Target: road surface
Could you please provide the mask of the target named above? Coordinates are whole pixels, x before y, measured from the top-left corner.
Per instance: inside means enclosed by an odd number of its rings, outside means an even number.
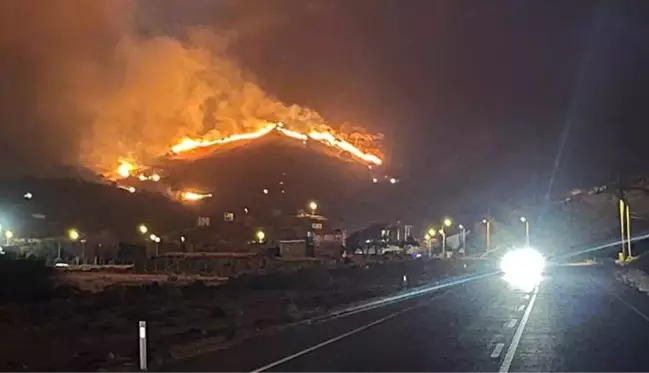
[[[162,368],[167,371],[499,371],[644,371],[649,370],[649,298],[619,283],[612,275],[612,269],[589,267],[572,267],[551,270],[537,288],[529,293],[512,289],[499,277],[478,280],[435,292],[418,298],[336,319],[293,327],[277,333],[252,339],[226,349],[171,363]]]

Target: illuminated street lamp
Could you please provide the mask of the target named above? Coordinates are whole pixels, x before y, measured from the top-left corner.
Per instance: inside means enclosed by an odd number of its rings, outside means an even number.
[[[526,243],[526,247],[529,247],[530,245],[529,226],[529,222],[527,218],[523,216],[519,218],[521,219],[520,220],[525,226]]]
[[[458,227],[459,228],[461,232],[462,250],[463,253],[466,253],[466,231],[465,227],[461,224],[459,224]]]
[[[314,201],[310,201],[308,205],[309,210],[310,210],[312,215],[315,215],[316,210],[318,206],[316,202]]]
[[[446,232],[442,229],[440,229],[439,232],[442,237],[442,256],[445,257],[446,255]]]
[[[10,244],[10,240],[14,237],[14,233],[10,230],[6,230],[5,233],[6,245],[8,245]]]
[[[490,234],[491,236],[490,229],[490,221],[487,219],[483,219],[482,222],[485,226],[486,242],[486,251],[488,252],[490,249]]]
[[[262,243],[264,240],[266,236],[264,232],[261,230],[260,230],[256,232],[256,237],[259,243]]]
[[[75,229],[70,229],[68,232],[68,238],[72,241],[77,241],[80,237],[80,233]]]
[[[447,227],[451,227],[452,225],[452,220],[449,218],[444,218],[443,223],[444,226]]]
[[[429,236],[434,237],[437,233],[437,232],[434,228],[430,228],[427,233]]]
[[[145,234],[148,232],[148,227],[146,225],[142,224],[141,223],[138,227],[138,231],[142,234],[144,235]]]

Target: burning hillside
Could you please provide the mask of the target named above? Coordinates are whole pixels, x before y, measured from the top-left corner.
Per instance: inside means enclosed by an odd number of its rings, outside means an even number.
[[[145,27],[152,22],[150,12],[140,12],[141,3],[130,0],[103,2],[79,0],[36,0],[27,2],[10,0],[3,4],[0,14],[0,47],[12,63],[2,72],[12,92],[36,92],[32,95],[6,94],[18,100],[2,107],[9,116],[4,121],[17,124],[7,133],[5,149],[24,150],[17,144],[30,144],[24,157],[42,159],[44,163],[77,164],[113,180],[135,177],[141,181],[164,183],[165,171],[154,167],[166,158],[195,159],[207,156],[223,146],[241,146],[270,133],[278,133],[297,141],[316,142],[332,149],[327,154],[338,155],[346,154],[364,164],[377,165],[384,161],[376,141],[381,138],[361,129],[328,124],[322,116],[312,109],[291,103],[287,104],[266,93],[232,55],[233,30],[225,30],[216,26],[187,27],[171,35]],[[31,19],[34,26],[28,26],[20,19]],[[119,183],[130,191],[134,186]]]

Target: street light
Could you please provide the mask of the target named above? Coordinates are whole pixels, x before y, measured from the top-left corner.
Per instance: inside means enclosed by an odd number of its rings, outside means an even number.
[[[138,231],[142,234],[144,235],[145,234],[148,232],[148,227],[146,225],[142,224],[141,223],[138,227]]]
[[[443,225],[447,227],[451,227],[452,223],[452,220],[449,218],[445,218],[443,221]]]
[[[314,201],[310,201],[308,205],[309,210],[310,210],[312,215],[315,215],[315,212],[318,206],[316,202]]]
[[[444,230],[440,228],[439,232],[442,237],[442,257],[446,257],[446,234]]]
[[[256,237],[259,243],[262,243],[264,241],[265,237],[265,233],[261,230],[260,230],[256,232]]]
[[[430,228],[427,233],[429,236],[434,237],[437,233],[437,232],[434,228]]]
[[[466,231],[465,227],[461,224],[460,223],[458,227],[461,231],[462,247],[463,254],[464,253],[466,253]]]
[[[14,234],[11,230],[7,230],[5,231],[6,245],[9,245],[10,241],[14,236]]]
[[[490,221],[486,218],[482,220],[482,222],[485,226],[486,242],[486,251],[488,252],[490,249],[490,235],[491,237],[490,228]]]
[[[521,215],[520,220],[525,226],[526,243],[526,247],[529,247],[530,245],[529,226],[529,222],[527,218]]]
[[[68,238],[73,241],[77,241],[80,237],[80,236],[79,232],[75,229],[70,229],[68,232]]]

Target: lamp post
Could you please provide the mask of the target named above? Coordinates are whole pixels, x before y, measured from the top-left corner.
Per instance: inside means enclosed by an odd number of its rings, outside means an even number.
[[[442,257],[446,258],[446,234],[444,230],[442,229],[441,228],[439,232],[442,237]]]
[[[466,231],[465,227],[461,224],[457,227],[460,229],[461,233],[462,251],[463,254],[466,254]]]
[[[6,245],[9,246],[10,242],[10,241],[14,236],[14,235],[13,231],[9,230],[6,230],[5,233]]]
[[[487,219],[483,219],[482,222],[485,226],[486,244],[486,251],[488,252],[490,249],[490,241],[491,237],[490,228],[490,221]]]
[[[437,232],[434,228],[430,228],[426,234],[425,236],[426,242],[427,240],[429,258],[433,257],[432,256],[432,239],[436,236]]]
[[[521,218],[520,216],[520,221],[525,225],[525,229],[526,245],[528,248],[530,245],[529,226],[529,221],[526,217],[522,216]]]

